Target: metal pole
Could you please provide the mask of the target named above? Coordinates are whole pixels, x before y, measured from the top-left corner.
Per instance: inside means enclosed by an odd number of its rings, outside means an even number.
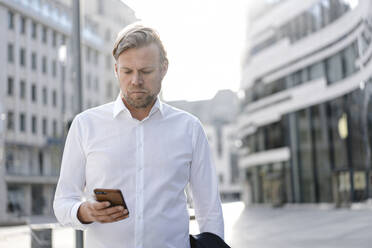
[[[82,69],[81,62],[81,53],[80,44],[81,46],[80,37],[80,0],[73,0],[73,24],[72,41],[74,49],[74,61],[75,79],[77,90],[77,98],[78,102],[77,107],[78,105],[77,113],[81,113],[83,108],[82,103],[83,103],[81,73]],[[84,248],[83,235],[83,231],[79,230],[76,230],[76,248]]]
[[[81,59],[81,54],[80,27],[80,0],[74,0],[73,3],[73,28],[72,41],[74,48],[74,62],[75,78],[77,89],[78,106],[77,113],[78,113],[82,112],[83,108],[82,82],[82,78],[81,74],[82,70]]]

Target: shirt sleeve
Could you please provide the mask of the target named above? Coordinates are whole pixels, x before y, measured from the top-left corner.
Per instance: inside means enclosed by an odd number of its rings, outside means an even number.
[[[193,199],[196,219],[199,226],[200,232],[210,232],[215,234],[224,239],[224,225],[223,216],[215,168],[211,155],[210,147],[209,146],[206,135],[201,124],[198,120],[194,125],[193,138],[193,152],[190,177],[190,187]]]
[[[83,191],[85,186],[85,171],[86,159],[82,144],[81,131],[79,120],[79,116],[74,118],[66,139],[62,160],[60,175],[56,190],[53,206],[55,215],[58,221],[64,226],[68,226],[82,230],[86,229],[89,224],[82,224],[77,217],[77,212],[82,202]]]

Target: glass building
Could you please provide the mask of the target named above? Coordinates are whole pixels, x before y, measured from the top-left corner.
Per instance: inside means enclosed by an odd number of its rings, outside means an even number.
[[[247,202],[279,205],[286,203],[318,203],[322,202],[335,203],[340,206],[362,201],[372,197],[371,151],[372,137],[372,104],[370,100],[372,85],[372,0],[316,0],[303,3],[293,0],[285,1],[262,1],[262,6],[254,9],[255,13],[251,13],[247,50],[245,58],[241,87],[245,94],[241,103],[242,110],[238,120],[238,133],[241,140],[239,166],[244,176],[244,190]]]

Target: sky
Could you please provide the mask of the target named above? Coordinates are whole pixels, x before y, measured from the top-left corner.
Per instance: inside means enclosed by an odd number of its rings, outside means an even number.
[[[168,53],[169,65],[168,73],[163,81],[162,90],[163,96],[166,101],[181,100],[195,101],[212,98],[219,89],[230,89],[236,92],[239,90],[241,69],[241,63],[246,33],[247,12],[246,10],[247,0],[146,0],[121,0],[135,11],[137,17],[147,24],[153,27],[158,31]]]

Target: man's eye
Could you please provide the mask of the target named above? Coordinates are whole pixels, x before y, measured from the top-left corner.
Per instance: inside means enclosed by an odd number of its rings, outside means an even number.
[[[149,74],[153,71],[142,71],[143,74]]]
[[[124,71],[125,74],[131,74],[131,71]]]

